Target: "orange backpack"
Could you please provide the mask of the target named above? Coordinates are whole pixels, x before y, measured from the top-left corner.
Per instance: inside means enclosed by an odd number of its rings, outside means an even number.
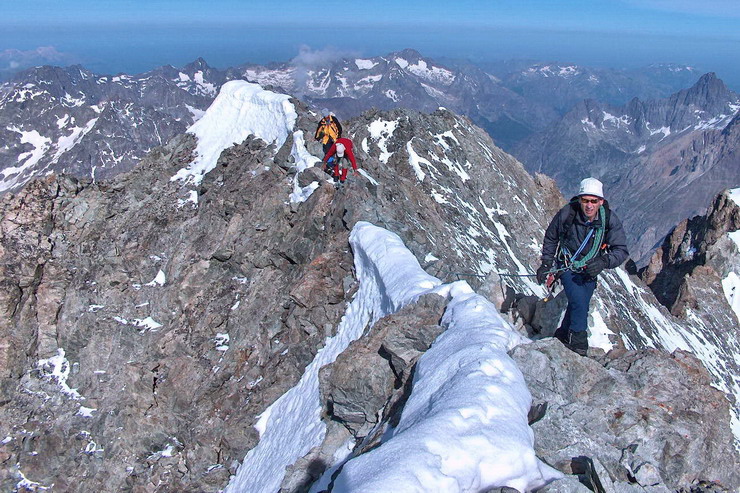
[[[336,119],[332,116],[326,116],[320,121],[315,134],[315,139],[320,141],[323,144],[336,141],[340,136],[340,131]]]

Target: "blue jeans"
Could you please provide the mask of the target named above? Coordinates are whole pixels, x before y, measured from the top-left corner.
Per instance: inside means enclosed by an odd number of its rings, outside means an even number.
[[[565,330],[569,330],[573,332],[585,332],[587,329],[587,320],[589,309],[590,301],[596,287],[596,280],[591,278],[585,274],[575,273],[566,270],[560,277],[568,302],[568,304],[561,328]]]

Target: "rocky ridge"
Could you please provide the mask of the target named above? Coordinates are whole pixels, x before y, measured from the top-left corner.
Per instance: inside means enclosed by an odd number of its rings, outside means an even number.
[[[133,489],[147,491],[216,491],[224,488],[247,451],[258,443],[257,416],[300,380],[304,370],[337,327],[356,288],[347,236],[356,222],[367,220],[399,234],[427,271],[446,282],[464,278],[510,312],[514,325],[531,336],[551,334],[562,298],[545,306],[533,300],[545,292],[525,279],[513,278],[502,291],[496,271],[525,272],[537,264],[538,243],[559,199],[554,184],[543,176],[532,177],[468,120],[442,110],[429,115],[399,110],[368,113],[346,124],[364,173],[351,176],[347,186],[336,190],[317,166],[296,173],[290,150],[298,140],[296,133],[275,147],[251,136],[226,150],[192,195],[189,187],[170,178],[193,160],[194,136],[184,135],[153,151],[131,172],[100,183],[52,176],[2,198],[0,265],[3,271],[0,367],[2,371],[0,435],[7,437],[0,447],[3,488],[48,488],[64,491]],[[432,315],[442,309],[437,300],[418,305],[424,316],[401,313],[402,321],[380,321],[324,374],[323,400],[330,429],[324,445],[312,453],[327,458],[351,435],[359,453],[376,439],[378,426],[397,416],[416,360],[440,329]],[[641,282],[621,271],[604,276],[592,314],[591,326],[594,345],[624,345],[631,349],[653,346],[670,351],[678,344],[660,337],[668,331],[701,330],[662,311]],[[303,491],[325,469],[308,456],[294,465],[285,479],[284,491]],[[706,393],[715,415],[702,414],[713,427],[705,435],[723,437],[716,446],[727,446],[728,402],[721,393]],[[702,465],[681,480],[682,487],[700,479],[736,484],[731,476],[714,477],[710,465]],[[295,100],[297,112],[296,132],[311,133],[318,117]],[[642,457],[668,482],[670,467],[687,468],[678,461],[661,461],[646,451]],[[709,378],[716,385],[731,379],[732,361],[723,355]],[[346,367],[354,353],[360,363],[370,358],[381,373],[372,378]],[[295,180],[301,188],[316,182],[317,189],[303,203],[288,200]],[[604,458],[604,465],[615,478],[631,481],[620,465]],[[736,470],[737,458],[730,449],[724,456],[725,471]],[[318,156],[319,145],[308,141],[308,151]],[[371,381],[371,390],[354,387]]]
[[[729,290],[734,284],[729,280],[740,273],[740,250],[733,237],[740,228],[740,208],[731,191],[725,191],[716,198],[706,215],[683,220],[666,238],[660,249],[653,255],[649,264],[641,271],[641,276],[653,291],[660,302],[671,310],[673,314],[686,318],[690,313],[697,315],[709,326],[730,330],[740,328],[739,315],[730,308],[730,299],[734,293]],[[728,285],[728,290],[723,290],[723,285]]]

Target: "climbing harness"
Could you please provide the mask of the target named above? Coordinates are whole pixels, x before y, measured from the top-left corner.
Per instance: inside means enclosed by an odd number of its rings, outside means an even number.
[[[564,236],[570,225],[564,225],[563,232],[561,236],[556,254],[556,258],[565,268],[561,270],[570,270],[575,273],[582,272],[586,264],[598,254],[599,250],[605,247],[604,241],[606,226],[606,211],[603,205],[599,208],[598,215],[600,221],[598,226],[590,228],[585,238],[575,253],[571,254],[564,245]],[[579,259],[578,258],[593,236],[593,242],[591,248],[584,256]]]
[[[607,219],[607,212],[603,205],[599,208],[598,215],[599,221],[598,226],[592,226],[588,231],[586,236],[576,251],[572,255],[564,245],[565,233],[572,224],[572,216],[566,219],[556,253],[557,265],[562,265],[546,272],[547,276],[546,286],[547,294],[543,299],[544,303],[553,298],[555,283],[564,272],[569,270],[575,273],[583,272],[585,265],[598,254],[600,250],[608,247],[603,242],[605,235]],[[502,277],[536,277],[536,274],[512,274],[499,272],[499,283],[503,294],[505,295]],[[593,244],[587,253],[579,259],[579,257],[593,237]]]

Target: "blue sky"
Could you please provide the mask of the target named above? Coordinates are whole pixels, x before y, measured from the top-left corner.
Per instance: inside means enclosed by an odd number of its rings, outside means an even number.
[[[366,0],[362,2],[321,1],[151,0],[90,1],[86,0],[25,0],[5,3],[0,22],[0,72],[37,63],[80,63],[97,72],[141,72],[163,64],[182,65],[200,56],[216,67],[287,60],[297,55],[300,47],[371,56],[410,47],[419,50],[424,56],[469,58],[478,61],[519,58],[580,63],[586,65],[628,67],[661,62],[686,63],[707,71],[714,71],[736,89],[740,87],[740,2],[736,0],[575,0],[558,2],[550,0],[412,1]]]

